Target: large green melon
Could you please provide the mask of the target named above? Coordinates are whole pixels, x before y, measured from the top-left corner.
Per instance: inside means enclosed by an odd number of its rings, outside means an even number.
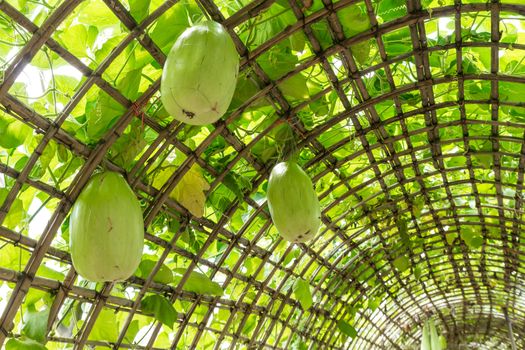
[[[213,123],[222,117],[228,108],[234,94],[239,68],[239,58],[233,42],[229,34],[221,24],[212,21],[208,21],[189,28],[184,31],[175,42],[168,55],[163,70],[161,81],[161,99],[165,108],[173,117],[182,122],[194,125],[204,125]]]
[[[314,237],[320,227],[321,221],[321,214],[319,201],[310,178],[296,162],[292,161],[278,163],[272,170],[269,179],[267,190],[267,200],[272,220],[282,237],[287,240],[293,242],[304,242]]]
[[[126,280],[135,272],[141,260],[144,241],[144,225],[142,213],[138,200],[126,181],[120,174],[113,172],[103,172],[93,176],[83,190],[73,206],[70,221],[70,248],[73,265],[77,272],[86,279],[96,282]]]

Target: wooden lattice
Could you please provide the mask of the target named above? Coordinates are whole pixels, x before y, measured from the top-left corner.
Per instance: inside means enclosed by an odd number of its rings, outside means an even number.
[[[5,298],[0,301],[0,345],[23,336],[23,315],[30,300],[48,311],[47,348],[220,349],[350,349],[407,349],[419,347],[422,322],[433,316],[452,349],[525,347],[525,304],[522,295],[523,186],[525,170],[525,103],[520,88],[525,82],[521,60],[525,51],[525,2],[515,1],[407,0],[348,0],[162,1],[144,1],[150,9],[140,20],[130,8],[141,1],[104,0],[0,1],[0,55],[0,118],[24,122],[33,143],[9,150],[0,147],[0,273]],[[156,37],[163,19],[182,12],[191,2],[198,16],[222,23],[230,33],[241,58],[241,76],[247,84],[228,113],[213,126],[189,128],[159,111],[160,70],[175,36],[167,42]],[[124,283],[97,285],[81,279],[73,269],[65,240],[69,210],[94,171],[101,167],[123,173],[140,200],[144,211],[147,252],[156,259],[150,276],[134,276]],[[303,245],[283,242],[272,224],[265,201],[266,180],[279,155],[274,136],[285,124],[290,126],[298,141],[299,161],[316,185],[323,212],[321,229],[314,240]],[[97,33],[115,37],[111,47],[90,61],[78,54],[79,48],[63,38],[78,18],[89,12],[89,6],[106,9],[95,19],[120,22],[120,33]],[[30,66],[42,67],[47,58],[81,74],[74,91],[62,91],[56,72],[50,97],[25,97],[17,82]],[[202,169],[210,185],[204,217],[195,217],[169,195],[194,164]],[[108,100],[118,117],[98,134],[81,134],[95,95]],[[147,60],[138,93],[130,98],[109,70],[126,65],[131,51],[135,61]],[[142,301],[149,295],[162,295],[174,305],[176,316],[172,329],[143,310]],[[223,296],[200,294],[182,288],[193,270],[204,274],[223,288]],[[127,165],[115,160],[118,140],[132,141],[131,131],[141,131],[144,143]],[[36,196],[51,213],[41,227],[28,229],[36,214],[24,205]],[[300,278],[308,282],[315,303],[305,311],[292,287]],[[154,275],[164,266],[186,268],[177,283],[154,282]],[[174,159],[181,160],[158,184],[153,181],[158,159]],[[304,44],[294,55],[300,59],[284,72],[282,49],[295,41]],[[367,28],[353,34],[350,11],[366,13]],[[280,19],[279,30],[254,45],[253,38]],[[62,329],[73,308],[79,318],[69,332]],[[353,340],[344,324],[358,331]],[[101,335],[99,329],[118,329]]]

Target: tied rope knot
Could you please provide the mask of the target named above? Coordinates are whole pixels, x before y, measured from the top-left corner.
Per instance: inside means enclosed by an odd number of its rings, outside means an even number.
[[[141,126],[144,131],[144,121],[145,113],[143,110],[147,103],[147,101],[146,100],[141,102],[137,101],[133,102],[131,106],[132,111],[135,116],[138,117],[140,116],[141,120]]]

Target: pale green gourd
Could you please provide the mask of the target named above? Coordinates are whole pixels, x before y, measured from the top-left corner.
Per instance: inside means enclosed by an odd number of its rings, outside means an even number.
[[[443,345],[443,339],[439,336],[433,319],[429,319],[424,322],[422,333],[421,350],[442,350],[443,348],[442,343]],[[446,340],[445,343],[446,345]]]
[[[430,337],[430,333],[429,326],[428,322],[425,322],[423,326],[422,333],[421,350],[432,350]]]
[[[293,242],[304,242],[314,237],[318,230],[321,223],[321,214],[319,201],[310,178],[295,161],[280,162],[272,169],[268,183],[267,194],[268,207],[274,224],[282,237],[287,240]]]
[[[207,21],[187,29],[179,36],[168,55],[163,70],[161,82],[161,100],[166,110],[176,119],[187,124],[198,125],[204,125],[213,123],[222,117],[229,106],[235,90],[239,68],[239,57],[231,37],[221,24],[211,21]]]
[[[90,281],[99,282],[126,280],[135,272],[141,260],[144,241],[144,223],[140,205],[135,195],[128,184],[120,174],[113,172],[103,172],[95,175],[91,178],[77,199],[73,206],[69,224],[71,256],[74,268],[81,276]]]

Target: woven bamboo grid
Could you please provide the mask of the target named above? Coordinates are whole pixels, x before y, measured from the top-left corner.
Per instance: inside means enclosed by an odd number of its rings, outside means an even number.
[[[407,15],[386,23],[378,24],[372,0],[322,0],[323,8],[310,14],[299,0],[286,2],[298,21],[250,52],[234,29],[272,7],[274,0],[254,0],[226,19],[213,0],[197,0],[205,15],[227,27],[241,57],[241,72],[250,71],[261,84],[260,91],[214,125],[208,136],[193,149],[178,139],[185,127],[175,121],[164,126],[146,112],[139,116],[135,106],[144,106],[158,94],[160,81],[156,81],[135,101],[131,101],[102,76],[104,72],[131,42],[136,41],[162,66],[166,57],[145,30],[178,3],[174,0],[167,0],[139,24],[119,0],[102,0],[129,32],[99,66],[90,68],[53,38],[55,30],[83,1],[63,0],[39,26],[24,16],[12,1],[0,0],[0,13],[32,36],[6,68],[0,86],[0,107],[4,113],[22,121],[43,136],[21,171],[0,162],[0,173],[15,180],[0,208],[1,224],[26,185],[35,188],[57,202],[54,213],[38,239],[0,225],[0,240],[31,253],[28,262],[17,271],[0,266],[0,279],[13,287],[0,317],[0,345],[9,338],[19,336],[13,322],[29,290],[37,289],[53,294],[48,340],[80,349],[98,345],[113,348],[156,349],[155,340],[165,327],[156,320],[145,345],[130,344],[124,337],[135,316],[142,314],[140,301],[146,293],[160,293],[172,301],[185,301],[189,308],[179,313],[172,332],[171,349],[204,349],[204,339],[215,338],[213,349],[290,349],[293,335],[300,335],[310,349],[398,349],[419,344],[420,326],[426,316],[434,316],[452,348],[470,337],[499,349],[510,347],[507,322],[503,311],[507,310],[520,348],[525,347],[525,315],[521,284],[523,255],[521,239],[525,146],[523,139],[501,134],[501,127],[525,128],[525,122],[500,120],[500,108],[525,106],[524,102],[499,100],[500,82],[525,83],[524,76],[502,74],[498,62],[501,49],[525,50],[525,45],[501,43],[500,20],[501,12],[525,17],[525,4],[494,1],[466,3],[456,0],[450,5],[424,10],[419,0],[406,0]],[[45,260],[54,260],[71,266],[69,253],[51,244],[75,200],[94,171],[101,166],[123,173],[139,198],[147,204],[144,213],[146,227],[160,216],[187,218],[169,240],[147,230],[145,240],[162,251],[154,272],[174,253],[190,262],[180,285],[166,285],[134,276],[125,284],[134,289],[134,298],[117,297],[114,284],[107,284],[96,290],[78,284],[73,267],[61,281],[35,275]],[[319,196],[325,204],[336,189],[339,195],[323,208],[323,227],[312,243],[287,246],[286,254],[298,247],[299,253],[293,264],[284,265],[284,257],[272,254],[284,242],[263,240],[272,224],[266,206],[246,191],[243,201],[234,200],[217,220],[193,217],[168,195],[195,162],[212,178],[210,194],[239,162],[247,164],[257,174],[251,179],[254,191],[266,181],[273,162],[263,162],[251,153],[254,144],[282,123],[289,123],[299,137],[299,148],[307,150],[309,159],[303,166],[316,182],[328,174],[339,180]],[[82,73],[85,79],[55,120],[37,113],[9,91],[20,73],[44,46]],[[92,87],[98,87],[125,108],[125,112],[96,145],[87,145],[68,133],[62,125]],[[373,212],[382,210],[393,216],[405,214],[411,217],[408,223],[410,235],[426,238],[423,248],[410,252],[410,261],[426,265],[419,280],[392,267],[394,254],[388,242],[396,227],[383,227]],[[43,151],[51,143],[62,146],[84,162],[67,188],[58,188],[29,176]],[[301,62],[294,70],[272,81],[256,60],[294,33],[304,33],[315,55]],[[107,160],[107,152],[135,118],[157,134],[129,172]],[[331,86],[296,105],[281,93],[280,83],[314,66],[321,66]],[[248,143],[243,142],[229,127],[248,107],[260,98],[268,99],[277,116]],[[210,279],[220,275],[223,289],[238,282],[245,286],[242,294],[213,297],[182,291],[182,285],[196,265],[205,268]],[[143,181],[143,175],[160,151],[174,147],[187,158],[160,189]],[[343,110],[314,128],[306,128],[298,115],[307,105],[335,90]],[[363,303],[379,287],[387,296],[375,311],[359,311],[355,327],[359,332],[355,340],[345,343],[336,323],[348,309]],[[468,144],[473,140],[490,140],[494,194],[480,192],[479,165],[475,165]],[[88,306],[82,327],[70,338],[61,337],[50,331],[71,300],[83,301]],[[371,29],[346,39],[336,11],[356,3],[367,7]],[[110,343],[88,339],[98,316],[105,310],[127,314],[116,341]],[[484,12],[493,20],[489,41],[464,41],[460,33],[463,15]],[[454,18],[456,35],[453,43],[429,45],[424,23],[443,17]],[[462,49],[483,48],[490,50],[491,62],[490,71],[482,74],[463,73]],[[220,136],[236,154],[220,173],[216,171],[201,155]],[[285,288],[287,280],[307,275],[316,301],[311,309],[304,312],[290,289]],[[408,27],[413,51],[393,57],[387,56],[383,35]],[[455,50],[457,73],[434,77],[429,66],[430,55]],[[446,235],[456,232],[466,223],[483,233],[483,245],[473,254],[460,238],[450,245]],[[381,59],[372,66],[359,67],[349,46],[373,39]],[[490,136],[469,135],[469,125],[477,123],[466,117],[470,105],[488,105],[490,119],[478,123],[491,126]],[[414,62],[416,81],[395,87],[391,65],[410,59]],[[354,186],[336,170],[363,156],[370,163],[352,175],[369,174],[359,186]],[[206,239],[197,253],[176,245],[187,226],[206,233]],[[322,135],[346,121],[353,125],[353,131],[327,148],[318,140]],[[371,96],[364,81],[368,74],[382,70],[389,88],[383,94]],[[490,97],[483,99],[467,99],[464,84],[474,80],[490,84]],[[228,221],[245,202],[254,210],[239,231],[228,229]],[[339,220],[357,210],[371,220],[358,230],[351,230]],[[415,195],[405,188],[417,182],[426,208],[420,219],[411,214]],[[435,97],[434,86],[453,83],[457,88],[457,99],[444,101]],[[389,198],[379,208],[367,205],[373,198],[361,198],[360,191],[368,186],[378,186],[378,196]],[[324,21],[334,44],[323,49],[311,26]],[[208,326],[216,310],[225,310],[231,314],[222,328]],[[206,257],[206,248],[219,241],[227,247],[219,260]],[[408,93],[420,95],[422,103],[408,111],[403,107],[402,95]],[[392,100],[396,115],[386,120],[379,114],[377,104]],[[255,256],[260,263],[252,277],[241,272],[244,261]],[[439,120],[443,109],[458,109],[461,118],[453,121]],[[456,200],[467,195],[473,200],[475,211],[469,215]],[[335,155],[338,150],[357,140],[359,145],[343,160]],[[464,136],[457,139],[442,139],[447,128],[461,127]],[[444,159],[463,154],[465,163],[454,168],[445,167]],[[251,314],[258,318],[249,338],[241,332]],[[334,206],[346,206],[346,214],[333,219],[327,214]],[[411,135],[426,134],[429,143],[412,146]],[[372,267],[373,275],[361,280],[359,265]],[[223,263],[233,250],[239,257],[235,267]],[[377,267],[373,256],[381,251],[389,263]],[[520,144],[520,151],[513,154],[500,145],[507,143]],[[514,157],[515,168],[501,166],[501,157]],[[341,60],[343,75],[336,71],[330,60],[336,56]],[[332,293],[335,284],[345,285],[349,292],[341,295]],[[410,124],[414,117],[424,120],[425,127],[413,129]],[[400,124],[400,134],[392,135],[387,129],[390,123]],[[449,181],[450,172],[463,172],[462,180]],[[506,183],[503,174],[515,172],[515,183]],[[254,221],[262,220],[262,224],[246,238]],[[450,145],[459,144],[464,150],[451,154]],[[193,339],[183,338],[187,328],[195,332]],[[487,238],[489,230],[501,232],[499,237]],[[398,151],[394,143],[404,141],[405,149]],[[503,191],[504,186],[515,190],[512,196]],[[195,312],[203,305],[208,310],[202,315]],[[268,272],[261,279],[255,276],[265,268]],[[424,180],[436,177],[432,188]],[[378,283],[374,286],[366,282],[374,277]],[[344,259],[354,252],[354,260]]]

